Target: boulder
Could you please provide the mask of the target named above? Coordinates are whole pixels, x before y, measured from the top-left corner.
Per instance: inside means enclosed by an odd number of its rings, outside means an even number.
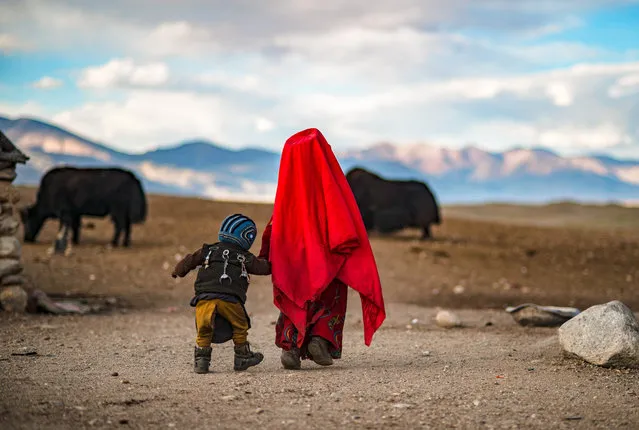
[[[2,214],[0,217],[0,235],[7,236],[11,236],[15,234],[18,230],[20,225],[19,221],[14,217],[9,215]]]
[[[28,300],[28,296],[25,290],[18,286],[13,286],[4,288],[0,292],[0,305],[3,310],[10,312],[18,312],[22,313],[26,311]]]
[[[561,326],[558,331],[560,344],[567,353],[574,355],[592,364],[608,367],[639,367],[639,323],[631,310],[625,305],[619,301],[612,301],[605,304],[594,306],[582,312]]]

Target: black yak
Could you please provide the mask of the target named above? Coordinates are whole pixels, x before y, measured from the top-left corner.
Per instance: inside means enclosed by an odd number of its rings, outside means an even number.
[[[431,237],[430,225],[441,224],[440,211],[434,195],[425,183],[412,180],[408,181],[388,180],[361,168],[353,168],[345,175],[355,197],[367,230],[376,230],[383,233],[395,232],[407,227],[422,228],[422,239],[427,239]]]
[[[73,244],[78,244],[80,239],[81,216],[104,217],[110,215],[114,225],[115,231],[111,244],[115,247],[119,244],[120,237],[124,232],[123,246],[130,247],[131,225],[145,222],[147,214],[147,205],[145,193],[139,180],[132,172],[118,168],[90,168],[58,167],[50,170],[42,177],[35,204],[23,209],[21,215],[24,226],[24,241],[34,243],[46,219],[59,219],[62,234],[57,240],[66,239],[66,232],[71,228]]]

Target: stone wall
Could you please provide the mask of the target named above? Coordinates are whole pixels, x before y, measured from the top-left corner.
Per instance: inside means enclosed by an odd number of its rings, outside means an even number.
[[[26,281],[23,272],[23,266],[21,261],[22,247],[18,234],[20,224],[19,215],[16,205],[20,199],[19,192],[13,187],[12,183],[16,177],[16,164],[26,162],[27,158],[9,142],[7,138],[0,132],[0,305],[5,311],[24,312],[27,305],[27,294],[23,287]]]

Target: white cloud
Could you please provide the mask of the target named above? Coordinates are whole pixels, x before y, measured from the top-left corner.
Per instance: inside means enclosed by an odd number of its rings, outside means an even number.
[[[544,130],[539,133],[537,140],[538,143],[544,146],[560,149],[567,148],[577,148],[589,150],[594,149],[602,149],[630,143],[632,142],[632,138],[622,131],[618,125],[605,123],[593,126],[580,125],[579,127],[572,127],[566,126],[555,129]]]
[[[23,103],[16,103],[0,102],[0,115],[4,116],[5,115],[12,117],[23,116],[29,116],[50,117],[49,113],[40,103],[33,101],[26,101]]]
[[[20,50],[26,49],[26,45],[22,42],[15,36],[11,34],[6,34],[0,33],[0,53],[5,53],[5,54]]]
[[[208,28],[197,26],[185,21],[177,21],[173,22],[163,22],[158,25],[140,39],[136,44],[141,51],[153,56],[181,56],[191,54],[195,54],[214,50],[218,48],[218,44]]]
[[[222,142],[237,143],[230,137],[237,137],[230,131],[243,128],[249,129],[252,124],[249,117],[245,117],[235,110],[231,104],[223,102],[217,95],[203,95],[187,92],[173,92],[150,90],[133,90],[123,102],[115,102],[89,103],[77,108],[66,110],[53,116],[52,120],[59,124],[76,130],[80,133],[102,141],[108,142],[117,148],[133,152],[154,147],[160,144],[172,144],[179,141],[196,137],[200,137]]]
[[[62,80],[47,76],[45,76],[40,79],[32,84],[33,88],[43,89],[45,90],[58,88],[64,85]]]
[[[573,100],[572,94],[568,86],[564,83],[555,82],[548,85],[546,89],[546,93],[553,101],[556,106],[569,106],[572,104]]]
[[[130,55],[185,55],[204,54],[218,50],[233,51],[269,47],[274,39],[289,34],[320,35],[348,28],[364,28],[379,30],[408,27],[437,33],[444,29],[451,32],[467,29],[488,31],[494,34],[515,37],[535,38],[580,24],[578,15],[603,5],[624,4],[625,0],[588,0],[577,2],[570,0],[541,1],[537,0],[500,1],[452,0],[399,0],[393,1],[337,0],[325,0],[320,3],[295,0],[274,0],[267,2],[230,2],[223,0],[186,0],[182,2],[159,2],[151,0],[115,0],[107,2],[80,2],[72,0],[6,0],[0,3],[0,26],[40,48],[93,50],[107,47],[125,52]]]
[[[261,117],[257,118],[255,122],[255,126],[256,130],[260,132],[264,132],[269,131],[275,128],[275,124],[271,121],[265,118]]]
[[[119,86],[133,86],[152,87],[159,86],[167,82],[169,78],[169,73],[168,66],[164,63],[158,62],[143,64],[137,64],[130,58],[125,58],[121,59],[114,59],[101,66],[90,67],[82,71],[81,76],[78,82],[78,86],[82,88],[92,88],[101,89]]]
[[[608,92],[608,95],[613,98],[618,98],[627,96],[639,93],[639,73],[634,74],[626,75],[617,80],[613,86],[611,86]]]
[[[497,150],[515,145],[552,147],[563,152],[607,148],[638,143],[638,132],[628,129],[626,120],[635,105],[632,98],[609,99],[606,94],[611,84],[639,69],[639,63],[612,66],[586,65],[541,73],[501,78],[465,78],[390,86],[361,93],[325,92],[321,91],[283,95],[260,107],[250,98],[242,99],[224,94],[165,91],[131,91],[123,102],[93,103],[55,115],[54,120],[88,135],[124,148],[141,149],[200,136],[236,147],[255,142],[275,148],[279,147],[289,135],[303,128],[318,127],[339,147],[355,146],[385,139],[398,142],[431,141],[441,145],[461,146],[473,141],[484,147]]]
[[[183,169],[159,165],[149,162],[144,162],[137,165],[138,171],[148,180],[172,186],[176,186],[186,190],[196,188],[200,188],[208,186],[215,182],[215,174],[201,172],[189,169]]]
[[[262,86],[265,84],[259,76],[254,74],[242,75],[233,74],[228,72],[217,71],[213,72],[203,73],[195,77],[194,82],[206,86],[220,86],[236,90],[243,91],[259,92],[262,90]]]
[[[276,193],[277,183],[259,183],[246,180],[240,183],[238,187],[223,187],[215,184],[211,184],[205,187],[203,194],[208,197],[218,200],[227,201],[243,202],[246,201],[268,203],[272,203]]]
[[[621,58],[610,52],[577,43],[539,41],[539,37],[584,24],[578,17],[586,10],[612,3],[604,0],[522,0],[518,1],[422,0],[372,1],[356,0],[327,0],[320,2],[277,0],[250,5],[218,0],[191,0],[184,3],[116,0],[88,5],[72,0],[9,0],[11,7],[0,3],[0,26],[10,34],[47,52],[82,54],[82,49],[109,53],[111,61],[81,71],[77,86],[88,89],[121,89],[88,94],[94,100],[84,105],[69,107],[51,118],[86,134],[125,149],[141,149],[194,137],[205,137],[235,146],[258,143],[278,147],[293,132],[311,126],[319,127],[339,146],[353,146],[383,140],[406,142],[424,140],[460,146],[470,141],[496,149],[514,145],[560,145],[563,152],[583,148],[607,148],[638,143],[639,133],[629,125],[637,115],[639,62],[603,63]]]

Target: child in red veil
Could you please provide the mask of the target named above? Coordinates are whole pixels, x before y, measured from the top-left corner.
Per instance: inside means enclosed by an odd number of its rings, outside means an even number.
[[[302,359],[311,359],[319,365],[332,365],[334,359],[341,358],[343,329],[346,314],[348,286],[359,292],[362,303],[365,343],[369,347],[374,333],[385,319],[385,308],[377,267],[362,219],[350,187],[328,143],[319,130],[312,128],[296,133],[286,141],[282,154],[273,216],[263,234],[260,257],[270,259],[275,303],[281,313],[276,327],[276,345],[282,349],[281,364],[288,369],[300,369]]]

